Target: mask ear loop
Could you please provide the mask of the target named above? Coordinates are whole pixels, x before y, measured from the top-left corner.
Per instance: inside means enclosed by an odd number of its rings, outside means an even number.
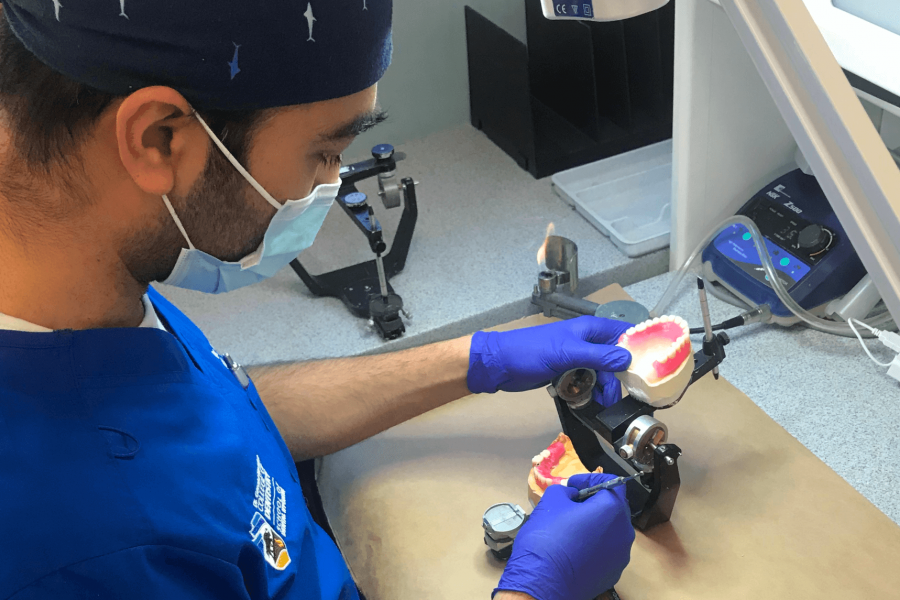
[[[194,250],[195,248],[189,238],[187,233],[170,202],[166,195],[163,193],[162,198],[168,209],[176,225],[180,231],[187,242],[191,250]]]
[[[220,150],[234,167],[240,172],[256,191],[268,201],[277,210],[282,208],[282,204],[273,198],[249,173],[235,158],[214,133],[198,113],[194,111],[193,116],[197,119]]]

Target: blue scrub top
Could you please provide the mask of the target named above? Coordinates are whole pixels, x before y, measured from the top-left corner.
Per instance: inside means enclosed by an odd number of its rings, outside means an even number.
[[[343,558],[327,534],[313,522],[303,498],[294,461],[253,386],[245,390],[215,352],[202,332],[184,315],[151,288],[148,295],[170,333],[151,328],[128,328],[40,333],[0,331],[0,598],[29,599],[305,599],[351,600],[359,598]]]

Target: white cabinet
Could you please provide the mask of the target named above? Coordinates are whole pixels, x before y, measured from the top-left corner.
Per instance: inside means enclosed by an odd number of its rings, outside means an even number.
[[[900,171],[840,67],[845,67],[890,92],[900,93],[900,36],[832,6],[831,0],[720,0],[676,0],[676,18],[673,177],[672,267],[678,266],[716,223],[731,215],[765,184],[793,167],[793,154],[799,146],[896,320],[900,314]]]

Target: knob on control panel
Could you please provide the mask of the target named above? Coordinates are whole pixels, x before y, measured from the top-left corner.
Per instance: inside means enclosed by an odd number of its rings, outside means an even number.
[[[812,253],[825,249],[831,240],[831,236],[830,232],[821,226],[816,224],[810,224],[800,231],[798,238],[798,243],[799,247]]]

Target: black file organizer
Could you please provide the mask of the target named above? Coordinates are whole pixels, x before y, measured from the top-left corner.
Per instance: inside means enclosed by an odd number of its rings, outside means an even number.
[[[672,138],[672,118],[674,49],[674,0],[659,10],[623,21],[603,23],[547,20],[542,15],[539,0],[525,0],[527,46],[467,5],[465,9],[469,75],[471,122],[526,170],[537,178]]]

